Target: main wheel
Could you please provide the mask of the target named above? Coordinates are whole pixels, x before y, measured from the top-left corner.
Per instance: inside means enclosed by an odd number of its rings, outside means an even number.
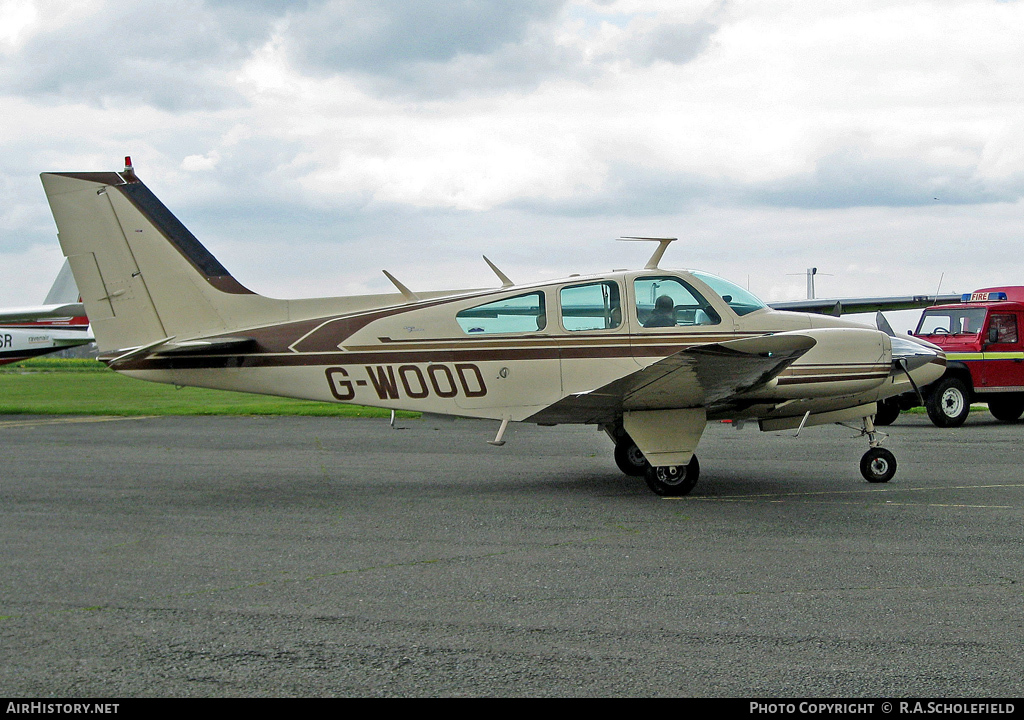
[[[964,382],[954,377],[947,377],[939,381],[931,391],[926,400],[926,407],[929,418],[937,427],[946,428],[959,427],[964,423],[970,411],[970,402],[968,389]]]
[[[890,451],[880,447],[875,447],[868,450],[861,459],[860,468],[863,477],[870,483],[887,483],[894,475],[897,468],[896,459]]]
[[[688,494],[697,483],[699,478],[700,466],[695,454],[687,465],[655,467],[648,465],[645,475],[645,479],[648,486],[654,493],[660,496],[682,496]]]
[[[1016,422],[1024,412],[1024,397],[1017,395],[1011,395],[1011,396],[999,398],[994,398],[988,401],[989,412],[998,420],[1002,422],[1011,423]]]
[[[901,411],[899,404],[896,400],[891,398],[876,403],[876,413],[873,421],[875,425],[879,425],[886,426],[890,425],[898,418]]]
[[[644,475],[649,465],[642,453],[635,443],[627,434],[615,445],[614,454],[615,461],[620,470],[627,475],[637,477]]]

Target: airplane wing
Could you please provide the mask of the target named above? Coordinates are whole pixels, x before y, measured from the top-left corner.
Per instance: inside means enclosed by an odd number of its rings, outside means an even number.
[[[881,297],[817,299],[773,302],[767,304],[777,310],[816,313],[837,316],[847,314],[927,308],[934,305],[960,302],[961,294],[944,294],[940,295],[924,295]]]
[[[587,392],[569,395],[526,420],[541,424],[610,422],[627,410],[649,410],[700,407],[725,402],[732,397],[767,383],[814,346],[816,342],[813,338],[797,333],[780,333],[725,342],[693,346],[606,385]]]
[[[29,322],[42,319],[57,318],[72,318],[85,316],[84,304],[77,303],[65,303],[0,309],[0,322]]]

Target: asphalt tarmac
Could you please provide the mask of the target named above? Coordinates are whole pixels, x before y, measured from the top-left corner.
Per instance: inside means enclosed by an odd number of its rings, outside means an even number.
[[[888,485],[867,485],[857,467],[867,441],[837,426],[804,429],[800,437],[712,423],[699,447],[702,480],[688,498],[662,500],[616,469],[607,437],[590,427],[511,426],[503,448],[489,446],[498,423],[431,419],[399,421],[299,418],[100,418],[0,416],[3,456],[0,507],[0,697],[423,696],[1020,697],[1024,688],[1024,472],[1023,425],[999,425],[982,412],[954,431],[934,429],[923,416],[903,417],[887,431],[901,468]]]

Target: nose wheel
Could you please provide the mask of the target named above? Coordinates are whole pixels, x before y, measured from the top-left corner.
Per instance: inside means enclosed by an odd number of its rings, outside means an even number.
[[[860,462],[860,469],[863,477],[870,483],[886,483],[894,476],[897,468],[897,463],[894,455],[886,449],[879,447],[872,447],[864,454]]]
[[[881,440],[880,436],[885,434],[876,431],[873,421],[870,416],[863,419],[862,435],[867,435],[870,445],[869,449],[862,457],[860,463],[860,469],[863,477],[870,483],[886,483],[896,474],[897,464],[895,457],[892,452],[880,446]]]

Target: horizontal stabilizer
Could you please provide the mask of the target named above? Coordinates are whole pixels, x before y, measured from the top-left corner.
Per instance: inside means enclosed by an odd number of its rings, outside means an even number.
[[[255,339],[248,337],[219,337],[215,338],[191,340],[178,343],[170,342],[161,346],[155,352],[161,355],[181,355],[238,352],[255,344]]]
[[[250,347],[256,343],[255,338],[245,337],[220,337],[204,338],[175,342],[173,336],[143,346],[132,348],[125,348],[106,354],[100,358],[111,365],[142,356],[155,355],[167,356],[215,354],[229,352],[238,352]]]

